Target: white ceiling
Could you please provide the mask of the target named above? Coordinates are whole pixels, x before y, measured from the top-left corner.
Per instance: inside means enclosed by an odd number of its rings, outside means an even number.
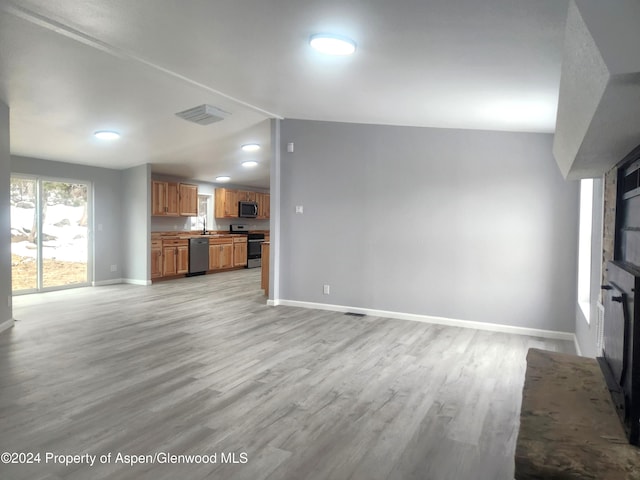
[[[229,174],[234,184],[269,187],[269,118],[292,118],[401,125],[539,132],[554,132],[568,0],[245,0],[19,0],[0,0],[0,98],[11,108],[11,150],[14,154],[115,168],[151,163],[155,172],[211,181],[218,175]],[[310,50],[307,43],[310,34],[328,32],[349,36],[359,44],[356,54],[350,57],[325,57]],[[173,114],[206,102],[232,113],[226,120],[206,126],[191,124]],[[124,137],[110,145],[95,140],[91,134],[98,129],[117,129]],[[257,155],[240,152],[240,145],[257,141],[265,146]],[[238,165],[247,156],[262,161],[257,169],[248,171]]]

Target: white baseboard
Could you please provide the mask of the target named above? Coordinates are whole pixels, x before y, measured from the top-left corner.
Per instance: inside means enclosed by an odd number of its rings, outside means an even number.
[[[576,353],[578,356],[582,356],[582,354],[580,346],[576,335],[574,333],[573,337],[574,345],[576,352]]]
[[[347,306],[279,299],[277,300],[270,300],[266,303],[271,306],[275,306],[279,305],[342,312],[349,312],[381,317],[390,318],[436,324],[480,330],[531,336],[553,339],[566,340],[576,342],[574,333],[513,326],[464,320],[454,319],[424,315],[406,313]]]
[[[14,319],[10,319],[0,323],[0,332],[7,330],[12,327],[14,326]]]
[[[92,286],[101,286],[117,284],[129,284],[147,286],[152,284],[151,281],[135,279],[121,278],[116,279],[102,280],[103,281],[92,282]]]
[[[148,286],[152,284],[153,283],[149,280],[131,279],[124,278],[126,279],[122,279],[122,283],[137,285]]]
[[[123,283],[123,279],[121,278],[115,278],[117,279],[112,279],[97,281],[92,282],[92,286],[103,286],[108,285],[119,284]]]

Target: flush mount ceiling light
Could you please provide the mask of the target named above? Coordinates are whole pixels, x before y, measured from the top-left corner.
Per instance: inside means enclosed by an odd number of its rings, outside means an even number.
[[[216,176],[216,181],[221,182],[227,182],[231,179],[230,178],[229,176],[218,176],[217,178]]]
[[[246,145],[242,145],[241,149],[246,152],[253,152],[259,150],[260,150],[261,146],[258,144],[244,144]]]
[[[315,34],[310,37],[309,43],[312,48],[322,53],[330,55],[350,55],[354,53],[356,49],[356,43],[350,38],[342,36],[330,34]]]
[[[96,131],[94,134],[95,137],[102,140],[114,140],[120,138],[120,134],[118,132],[112,131],[108,131],[104,130],[102,131]]]
[[[242,166],[246,168],[252,168],[257,166],[259,162],[255,161],[246,161],[242,163]]]

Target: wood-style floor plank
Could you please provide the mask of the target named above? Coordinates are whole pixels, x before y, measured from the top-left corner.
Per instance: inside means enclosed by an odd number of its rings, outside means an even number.
[[[383,318],[346,316],[338,313],[289,307],[267,307],[260,286],[260,270],[245,270],[162,282],[149,287],[121,285],[60,291],[14,298],[15,328],[0,335],[0,452],[112,455],[111,462],[92,466],[50,464],[0,464],[1,480],[113,480],[168,479],[299,480],[512,479],[526,351],[532,347],[573,353],[572,343]],[[216,463],[122,465],[113,461],[116,454],[149,455],[156,453],[216,455]]]

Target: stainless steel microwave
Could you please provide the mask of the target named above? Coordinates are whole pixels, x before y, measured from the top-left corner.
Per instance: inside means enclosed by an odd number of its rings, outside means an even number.
[[[257,217],[258,211],[258,204],[255,202],[248,202],[241,201],[239,204],[239,211],[238,216],[241,218],[253,218]]]

